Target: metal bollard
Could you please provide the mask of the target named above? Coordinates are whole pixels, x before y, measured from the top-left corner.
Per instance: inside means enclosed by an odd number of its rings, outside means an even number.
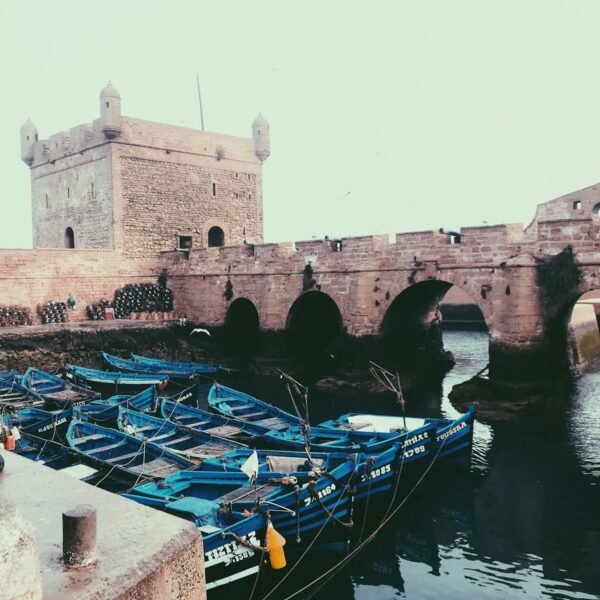
[[[63,530],[63,560],[66,566],[71,567],[80,567],[90,565],[96,558],[96,510],[94,506],[88,505],[79,505],[64,512],[62,516]]]

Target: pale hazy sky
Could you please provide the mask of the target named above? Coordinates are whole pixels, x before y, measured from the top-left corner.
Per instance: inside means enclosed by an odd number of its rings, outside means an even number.
[[[110,78],[121,94],[124,115],[193,127],[200,125],[194,75],[201,76],[207,130],[249,137],[251,121],[260,110],[271,123],[271,156],[264,165],[265,238],[270,241],[417,230],[501,222],[530,222],[536,204],[600,181],[600,2],[596,0],[399,0],[388,2],[319,1],[227,2],[126,0],[80,1],[3,0],[0,6],[0,54],[2,81],[0,121],[0,158],[2,169],[0,247],[31,245],[29,171],[19,157],[19,126],[30,115],[42,138],[98,117],[98,92]]]

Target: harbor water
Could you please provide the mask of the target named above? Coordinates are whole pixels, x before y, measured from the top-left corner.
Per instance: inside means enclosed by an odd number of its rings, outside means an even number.
[[[302,598],[363,600],[395,598],[426,599],[495,599],[520,598],[585,599],[600,597],[600,373],[588,373],[576,381],[559,408],[541,409],[538,415],[489,424],[476,422],[471,472],[434,473],[402,505],[386,526],[341,569],[334,568],[342,557],[310,552],[290,570],[260,575],[252,598]],[[487,333],[472,331],[449,331],[444,334],[445,347],[453,353],[457,364],[442,380],[407,394],[407,415],[456,418],[459,414],[447,398],[453,386],[472,377],[487,364]],[[311,422],[352,411],[398,413],[393,398],[380,396],[340,397],[324,392],[310,394]],[[254,383],[254,392],[289,409],[282,385]],[[385,515],[380,512],[354,527],[364,529],[363,540]],[[255,582],[253,577],[244,591],[236,591],[235,597],[249,597]],[[310,583],[321,576],[318,585]],[[331,575],[322,575],[333,568]]]

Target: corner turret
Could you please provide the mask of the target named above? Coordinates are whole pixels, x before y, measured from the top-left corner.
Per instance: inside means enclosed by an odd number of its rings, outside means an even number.
[[[20,132],[21,154],[21,158],[28,166],[32,165],[34,157],[34,146],[38,139],[38,130],[28,117],[26,122],[21,127]]]
[[[255,147],[255,153],[258,158],[262,162],[268,158],[270,154],[270,127],[268,121],[259,112],[259,114],[252,123],[252,130]]]
[[[106,138],[111,139],[118,137],[121,132],[121,100],[119,92],[109,83],[101,90],[100,97],[100,119],[103,132]]]

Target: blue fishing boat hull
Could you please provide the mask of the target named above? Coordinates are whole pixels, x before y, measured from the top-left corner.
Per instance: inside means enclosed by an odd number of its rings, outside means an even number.
[[[356,475],[357,464],[350,457],[330,472],[316,479],[311,479],[306,475],[296,483],[290,480],[281,480],[260,474],[252,485],[244,473],[185,471],[170,476],[160,485],[147,484],[136,486],[132,494],[182,502],[178,506],[187,505],[186,500],[192,504],[198,498],[209,500],[231,512],[253,512],[258,507],[269,511],[274,528],[287,539],[286,548],[302,547],[313,541],[320,546],[335,547],[346,550],[350,539],[354,498],[352,484]]]
[[[21,378],[21,384],[34,392],[43,398],[45,402],[45,408],[51,410],[56,409],[61,410],[98,399],[100,394],[67,381],[49,373],[37,369],[29,368]]]
[[[170,369],[147,365],[136,361],[119,357],[102,352],[101,355],[104,362],[112,368],[118,371],[151,375],[164,375],[169,377],[169,379],[185,384],[190,383],[205,376],[193,370],[177,369]]]
[[[179,402],[175,402],[164,397],[161,401],[161,415],[179,426],[198,431],[203,431],[212,435],[216,435],[244,443],[254,444],[271,430],[249,422],[222,416],[185,405]]]
[[[457,468],[469,468],[472,446],[474,419],[474,409],[472,406],[465,414],[454,420],[450,419],[422,418],[404,418],[400,416],[373,415],[357,413],[350,413],[343,415],[338,418],[321,423],[319,426],[338,431],[347,431],[349,427],[355,427],[361,424],[370,427],[373,431],[385,432],[403,427],[405,422],[409,428],[415,428],[425,424],[432,425],[435,429],[435,438],[432,452],[437,464]]]
[[[283,431],[302,424],[301,419],[268,403],[237,390],[216,383],[211,388],[208,394],[208,403],[211,408],[224,416],[243,420],[272,430]]]
[[[48,411],[37,408],[27,408],[19,411],[10,418],[12,426],[17,426],[22,435],[24,433],[37,440],[48,440],[66,445],[66,433],[71,419],[72,409],[68,409],[60,411]]]
[[[395,444],[380,454],[358,454],[355,459],[359,464],[355,480],[355,509],[361,509],[366,502],[378,500],[385,502],[397,490],[404,490],[418,482],[428,469],[432,458],[432,450],[434,442],[434,431],[432,427],[418,434],[409,436],[401,443]],[[332,470],[349,459],[348,452],[311,452],[310,457],[305,451],[267,450],[257,450],[259,472],[276,478],[280,478],[291,475],[300,478],[314,468]],[[218,458],[204,460],[201,470],[238,472],[250,456],[252,450],[237,450]]]
[[[5,379],[0,379],[0,411],[8,411],[12,412],[34,407],[41,408],[45,405],[45,401],[43,397],[38,394],[34,391],[20,384],[18,378],[9,378]]]
[[[245,447],[240,443],[211,435],[207,433],[179,427],[173,422],[119,406],[118,426],[121,431],[152,442],[170,451],[185,457],[189,460],[196,461],[203,460],[210,457],[220,456],[236,448]]]
[[[66,435],[68,444],[72,449],[80,454],[82,461],[105,473],[115,473],[121,478],[125,478],[133,482],[147,480],[160,480],[180,470],[193,468],[194,464],[186,459],[155,444],[121,432],[90,423],[73,419],[70,424]]]
[[[307,439],[311,449],[316,450],[336,452],[355,452],[373,454],[380,453],[397,443],[401,443],[411,435],[425,435],[429,437],[434,429],[433,425],[425,425],[410,432],[389,433],[367,432],[348,430],[338,430],[322,427],[311,427],[306,435],[303,427],[293,427],[285,431],[279,431],[271,432],[265,435],[265,442],[273,446],[293,450],[301,450],[305,448]]]
[[[184,362],[172,361],[147,357],[141,355],[131,354],[131,360],[142,365],[148,366],[152,368],[173,372],[180,371],[183,373],[207,375],[213,375],[217,373],[222,369],[222,365],[213,365],[205,363]]]
[[[258,548],[265,546],[267,518],[264,514],[256,513],[245,516],[241,513],[229,514],[231,523],[222,522],[213,511],[202,511],[201,503],[195,503],[196,511],[188,504],[140,494],[134,490],[122,496],[142,504],[185,518],[194,522],[202,534],[206,587],[208,591],[256,575],[264,559],[262,551]],[[206,512],[213,513],[207,520]]]
[[[74,365],[67,365],[67,369],[64,376],[66,380],[83,387],[97,391],[103,395],[112,394],[135,394],[152,386],[158,386],[162,389],[166,388],[168,381],[168,376],[159,374],[131,373],[126,373],[119,371],[104,371],[86,368]]]

